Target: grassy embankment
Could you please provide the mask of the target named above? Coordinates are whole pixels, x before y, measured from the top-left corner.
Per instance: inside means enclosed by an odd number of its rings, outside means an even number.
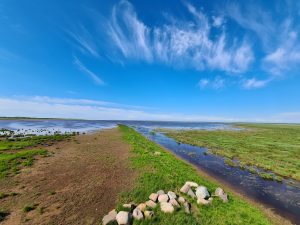
[[[119,199],[118,209],[122,209],[121,205],[132,201],[138,203],[145,202],[151,193],[162,189],[166,191],[171,190],[178,192],[180,188],[186,181],[191,180],[208,187],[209,191],[214,192],[217,185],[201,177],[195,168],[181,160],[177,159],[174,155],[164,150],[156,144],[150,141],[132,129],[121,125],[119,129],[123,132],[124,138],[132,147],[132,153],[131,160],[133,168],[141,173],[134,188],[131,192],[122,193]],[[185,214],[182,209],[172,214],[163,214],[157,206],[154,210],[156,215],[154,219],[142,221],[134,221],[134,224],[197,224],[273,224],[258,208],[248,203],[240,198],[229,192],[229,202],[226,204],[217,198],[214,198],[212,206],[200,206],[196,204],[195,200],[189,199],[193,206],[193,214],[189,215]],[[158,157],[153,154],[157,151],[162,152]]]
[[[178,142],[185,143],[208,148],[209,152],[220,155],[225,157],[225,162],[231,166],[235,166],[231,159],[238,159],[240,163],[239,167],[243,168],[247,167],[252,173],[257,173],[264,178],[269,179],[274,179],[280,181],[284,177],[292,178],[299,181],[300,179],[300,125],[276,124],[236,124],[237,127],[243,128],[243,130],[221,130],[209,131],[201,130],[179,131],[165,131],[167,135],[177,140]],[[255,167],[274,172],[277,175],[274,177],[266,172],[258,172]]]
[[[34,160],[34,156],[38,155],[47,156],[47,151],[43,149],[37,148],[39,145],[46,144],[50,145],[54,142],[59,141],[65,139],[69,135],[65,135],[55,134],[57,135],[45,136],[36,136],[21,138],[10,138],[4,137],[0,138],[0,179],[8,175],[18,173],[21,168],[25,166],[31,166]]]

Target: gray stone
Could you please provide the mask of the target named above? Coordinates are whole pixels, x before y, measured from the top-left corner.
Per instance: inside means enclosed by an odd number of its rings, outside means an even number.
[[[138,220],[142,220],[144,217],[144,216],[142,212],[139,208],[135,208],[133,211],[132,215],[134,219]]]
[[[144,214],[145,218],[149,219],[153,217],[154,216],[154,212],[152,211],[145,211]]]
[[[121,211],[117,214],[116,218],[118,225],[129,225],[131,222],[131,214],[129,212]]]
[[[188,189],[190,190],[186,193],[193,198],[196,198],[196,196],[194,192],[193,193],[192,189]]]
[[[184,184],[180,190],[180,192],[184,193],[188,193],[188,192],[191,188],[188,184]]]
[[[146,205],[151,208],[155,208],[157,204],[153,201],[151,200],[150,200],[146,202]]]
[[[174,192],[170,191],[166,194],[168,195],[170,199],[176,199],[177,197],[177,196]]]
[[[175,207],[180,207],[179,203],[175,200],[177,199],[172,198],[169,200],[169,204],[170,203]]]
[[[152,193],[149,197],[149,199],[155,202],[157,201],[159,194],[155,193]]]
[[[172,213],[174,212],[174,208],[172,204],[167,202],[162,202],[160,205],[161,211],[165,213]]]
[[[162,190],[160,190],[156,192],[158,193],[156,194],[161,195],[166,193]]]
[[[187,181],[186,184],[187,184],[191,187],[193,187],[197,188],[199,185],[197,183],[189,181]]]
[[[161,194],[163,195],[159,195],[158,200],[160,202],[168,202],[169,198],[170,197],[166,194]]]
[[[203,198],[201,199],[209,198],[210,196],[210,195],[206,187],[204,186],[200,186],[196,188],[196,194],[197,198]]]
[[[103,217],[102,222],[103,225],[106,225],[112,222],[116,221],[117,212],[114,208],[114,210],[110,211],[108,214]]]
[[[184,209],[185,213],[190,214],[191,212],[191,204],[189,202],[185,202],[184,205]]]
[[[186,200],[184,200],[186,199],[180,196],[178,199],[178,202],[181,203],[185,203]]]

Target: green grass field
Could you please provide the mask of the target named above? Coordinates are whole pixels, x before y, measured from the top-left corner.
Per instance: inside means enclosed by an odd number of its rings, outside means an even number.
[[[131,163],[132,167],[140,174],[132,191],[120,194],[118,209],[122,209],[122,204],[132,202],[138,203],[145,202],[150,194],[161,189],[167,191],[172,190],[178,193],[180,188],[186,181],[190,180],[206,186],[212,193],[216,189],[217,185],[201,177],[198,173],[195,168],[181,160],[177,159],[174,155],[166,151],[156,144],[150,141],[132,129],[122,125],[119,127],[122,132],[125,140],[132,146]],[[227,204],[215,197],[211,206],[201,206],[196,204],[195,200],[189,199],[193,206],[193,215],[185,214],[181,208],[177,213],[170,214],[163,214],[157,206],[154,210],[156,215],[154,219],[141,221],[134,221],[134,224],[190,224],[234,224],[273,224],[258,208],[235,196],[229,192],[229,201]],[[153,154],[157,151],[162,152],[158,157]]]
[[[15,139],[1,138],[0,141],[0,179],[8,175],[18,173],[21,168],[32,165],[34,160],[34,156],[39,155],[43,156],[47,155],[47,151],[39,148],[35,149],[37,145],[44,144],[50,144],[54,142],[63,140],[69,137],[69,135],[65,135],[55,134],[57,135],[43,136],[35,136],[23,138],[13,138]]]
[[[272,171],[279,177],[275,178],[279,180],[283,177],[288,177],[300,181],[300,125],[276,124],[236,124],[237,127],[243,128],[243,130],[221,130],[209,131],[201,130],[179,131],[165,131],[168,136],[173,138],[180,142],[208,148],[210,152],[226,157],[229,163],[230,159],[238,159],[240,162],[242,167],[248,166],[254,172],[253,166]],[[267,173],[262,173],[261,176],[267,179],[272,179]]]
[[[34,136],[22,138],[15,138],[11,139],[5,138],[0,139],[0,151],[7,150],[12,150],[23,149],[29,147],[33,147],[41,144],[45,144],[49,143],[50,144],[53,142],[60,141],[70,136],[71,135],[54,134],[56,135],[50,135]]]
[[[30,166],[33,164],[34,156],[39,155],[43,155],[43,156],[47,155],[47,151],[45,150],[40,149],[36,150],[27,150],[19,151],[16,153],[1,153],[0,156],[0,178],[4,177],[12,173],[18,173],[18,172],[21,168],[26,166]]]

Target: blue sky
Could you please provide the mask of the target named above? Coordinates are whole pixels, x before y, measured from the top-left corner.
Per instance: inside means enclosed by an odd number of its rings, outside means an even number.
[[[50,0],[46,1],[34,0],[1,0],[0,8],[0,116],[24,116],[102,119],[175,120],[210,121],[254,121],[277,122],[300,122],[300,2],[291,0],[263,1],[219,1],[189,0],[168,1],[114,0],[109,1],[99,0]]]

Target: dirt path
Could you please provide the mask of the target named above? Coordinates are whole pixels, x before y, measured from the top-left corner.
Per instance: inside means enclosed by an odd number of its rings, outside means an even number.
[[[7,193],[14,192],[19,193],[15,196],[9,196],[0,200],[0,207],[8,210],[11,212],[1,224],[78,224],[98,224],[104,214],[114,207],[118,193],[130,189],[133,180],[135,176],[134,172],[128,167],[129,145],[124,142],[118,129],[112,129],[89,135],[84,135],[78,136],[72,141],[68,142],[66,141],[58,143],[48,148],[49,151],[54,152],[53,156],[39,159],[35,161],[34,166],[22,171],[20,175],[0,180],[0,192]],[[36,209],[26,213],[22,211],[26,204],[36,204]]]

